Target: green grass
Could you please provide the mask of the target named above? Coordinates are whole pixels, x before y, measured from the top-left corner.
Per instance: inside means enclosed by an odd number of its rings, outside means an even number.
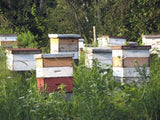
[[[49,93],[39,93],[37,89],[37,82],[35,74],[35,71],[25,72],[27,73],[12,72],[7,69],[5,64],[6,58],[3,54],[0,59],[0,120],[65,120],[69,120],[73,119],[78,120],[138,120],[156,120],[160,119],[160,60],[156,57],[151,59],[150,66],[151,71],[150,74],[150,81],[143,84],[139,86],[135,84],[128,84],[122,85],[114,80],[112,76],[112,69],[107,69],[107,73],[103,75],[103,70],[98,67],[96,63],[92,69],[89,69],[84,66],[84,57],[83,55],[78,66],[74,66],[74,91],[73,95],[70,100],[65,100],[60,93],[56,92],[48,94]]]

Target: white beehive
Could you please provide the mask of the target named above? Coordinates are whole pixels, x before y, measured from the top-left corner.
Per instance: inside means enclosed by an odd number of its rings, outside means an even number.
[[[107,36],[102,36],[96,40],[98,40],[98,46],[101,47],[106,47],[120,45],[125,45],[126,39],[126,37],[122,37],[112,36],[105,35]]]
[[[79,41],[80,35],[76,34],[48,34],[48,35],[50,39],[50,52],[51,54],[58,53],[70,53],[74,54],[74,55],[73,59],[77,59],[78,61],[78,55],[79,47],[78,43]]]
[[[130,80],[134,81],[135,79],[143,77],[138,73],[140,72],[136,70],[135,66],[137,66],[136,61],[138,62],[139,66],[140,69],[142,70],[144,63],[146,66],[146,76],[149,76],[150,69],[149,64],[149,49],[152,47],[148,46],[111,46],[112,52],[112,56],[113,76],[117,78],[123,83],[127,81],[127,82],[131,82],[128,80]]]
[[[87,47],[85,50],[86,54],[85,55],[85,65],[89,68],[91,68],[93,65],[93,60],[94,60],[98,59],[96,60],[101,64],[99,65],[103,68],[106,68],[106,65],[112,65],[112,52],[110,48],[108,47],[109,48],[95,47]]]
[[[144,45],[151,45],[150,53],[158,53],[160,56],[160,35],[142,35],[142,41]]]
[[[7,62],[7,66],[9,70],[14,71],[26,71],[35,70],[36,68],[36,62],[34,58],[34,54],[40,54],[41,52],[41,50],[40,49],[30,48],[14,48],[12,49],[6,49]]]
[[[0,34],[0,47],[3,47],[1,46],[6,47],[13,47],[11,46],[17,47],[17,34]]]

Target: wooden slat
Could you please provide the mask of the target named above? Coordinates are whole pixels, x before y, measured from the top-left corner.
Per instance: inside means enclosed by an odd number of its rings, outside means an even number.
[[[149,50],[112,50],[112,57],[122,57],[124,58],[129,57],[149,57]]]
[[[78,39],[60,39],[59,44],[59,51],[62,52],[72,52],[70,51],[75,52],[77,51],[78,53],[78,47],[79,49],[78,44]]]
[[[17,71],[26,71],[35,70],[36,68],[36,64],[35,60],[33,61],[22,61],[18,60],[20,61],[14,61],[14,67],[13,65],[14,69],[12,70]]]
[[[118,58],[119,57],[113,57],[113,67],[134,67],[136,64],[136,66],[138,65],[134,62],[136,62],[136,60],[141,68],[144,64],[148,67],[149,67],[149,57],[131,57],[125,58],[123,59],[122,57]]]
[[[44,89],[45,91],[50,93],[54,91],[58,91],[61,90],[57,88],[62,84],[66,85],[64,88],[64,90],[67,90],[67,93],[72,92],[73,92],[73,86],[74,88],[73,81],[73,77],[61,77],[57,78],[37,78],[37,85],[40,92],[43,92]]]
[[[51,38],[50,41],[50,53],[53,54],[51,53],[55,53],[59,52],[59,39],[57,38],[53,39],[55,38]]]
[[[10,46],[14,45],[17,46],[17,41],[0,41],[0,46]]]
[[[58,77],[71,77],[73,74],[73,67],[47,67],[45,68],[36,68],[36,74],[37,78],[43,78]]]
[[[115,67],[123,67],[123,58],[121,57],[113,57],[112,60],[112,66]]]
[[[138,71],[134,68],[127,68],[117,67],[113,67],[113,76],[120,77],[141,77],[141,76]],[[148,67],[146,67],[146,75],[149,76],[150,70],[150,68]],[[142,67],[139,68],[142,70]]]
[[[46,59],[36,59],[36,66],[37,68],[48,67],[66,67],[64,66],[72,67],[72,62],[73,64],[71,56],[70,58],[63,57],[65,58],[56,58],[52,59],[54,58]]]
[[[148,45],[144,46],[127,46],[124,45],[120,46],[111,46],[111,49],[114,50],[147,50],[151,49],[151,46]]]

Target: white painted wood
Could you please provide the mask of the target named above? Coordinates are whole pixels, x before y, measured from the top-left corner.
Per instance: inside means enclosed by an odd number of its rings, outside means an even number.
[[[0,37],[0,41],[17,41],[17,37],[9,37],[5,36],[7,37]]]
[[[18,60],[23,61],[36,61],[34,59],[34,55],[37,55],[35,54],[14,54],[14,61],[20,61]]]
[[[129,57],[149,57],[149,50],[112,50],[112,57],[122,57],[124,58]]]
[[[79,39],[79,49],[82,49],[84,46],[84,39]]]
[[[15,61],[14,62],[14,66],[13,70],[16,71],[25,71],[36,70],[36,61],[34,60],[35,61],[31,60],[33,61],[28,61],[24,60],[26,61],[17,60]]]
[[[122,57],[123,55],[123,50],[112,50],[112,57]]]
[[[101,47],[107,47],[112,46],[125,45],[126,39],[127,38],[115,37],[103,36],[97,39],[98,41],[98,46]]]
[[[73,67],[47,67],[45,68],[36,68],[36,77],[39,78],[43,78],[58,77],[69,77],[73,75]]]
[[[80,38],[80,35],[78,34],[48,34],[48,37],[51,38]]]
[[[137,72],[135,68],[127,68],[117,67],[113,67],[113,76],[120,77],[141,77],[138,71]],[[149,76],[150,71],[150,67],[146,67],[146,75]],[[140,69],[142,70],[142,66]]]
[[[107,65],[112,65],[112,55],[111,51],[108,51],[107,47],[106,49],[102,48],[88,47],[90,48],[86,48],[87,50],[85,57],[85,65],[89,68],[91,68],[93,63],[93,59],[94,61],[95,59],[99,62],[100,66],[101,67],[105,67]]]
[[[7,66],[7,67],[9,70],[13,70],[13,57],[14,59],[13,54],[6,54],[7,58],[6,62]]]
[[[60,52],[58,53],[67,54],[73,54],[73,55],[72,59],[79,59],[79,53],[77,52]]]
[[[158,48],[158,42],[160,42],[160,35],[142,35],[142,43],[145,45],[151,45],[152,49],[157,48]]]
[[[60,52],[59,51],[59,39],[50,39],[50,53],[52,54]]]
[[[34,55],[35,60],[36,59],[41,58],[60,58],[63,57],[61,58],[66,57],[73,57],[74,56],[73,53],[68,53],[70,52],[64,53],[60,53],[60,52],[56,54],[38,54]]]
[[[7,65],[8,69],[9,69],[13,71],[26,71],[35,70],[36,68],[36,60],[34,58],[34,54],[8,54],[7,52]]]

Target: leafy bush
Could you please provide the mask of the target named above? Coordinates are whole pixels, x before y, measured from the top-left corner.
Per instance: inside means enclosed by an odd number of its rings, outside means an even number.
[[[27,48],[36,48],[37,46],[36,39],[39,37],[37,35],[35,36],[29,31],[25,32],[24,32],[20,34],[18,34],[18,39],[17,37],[18,43],[18,47]]]

